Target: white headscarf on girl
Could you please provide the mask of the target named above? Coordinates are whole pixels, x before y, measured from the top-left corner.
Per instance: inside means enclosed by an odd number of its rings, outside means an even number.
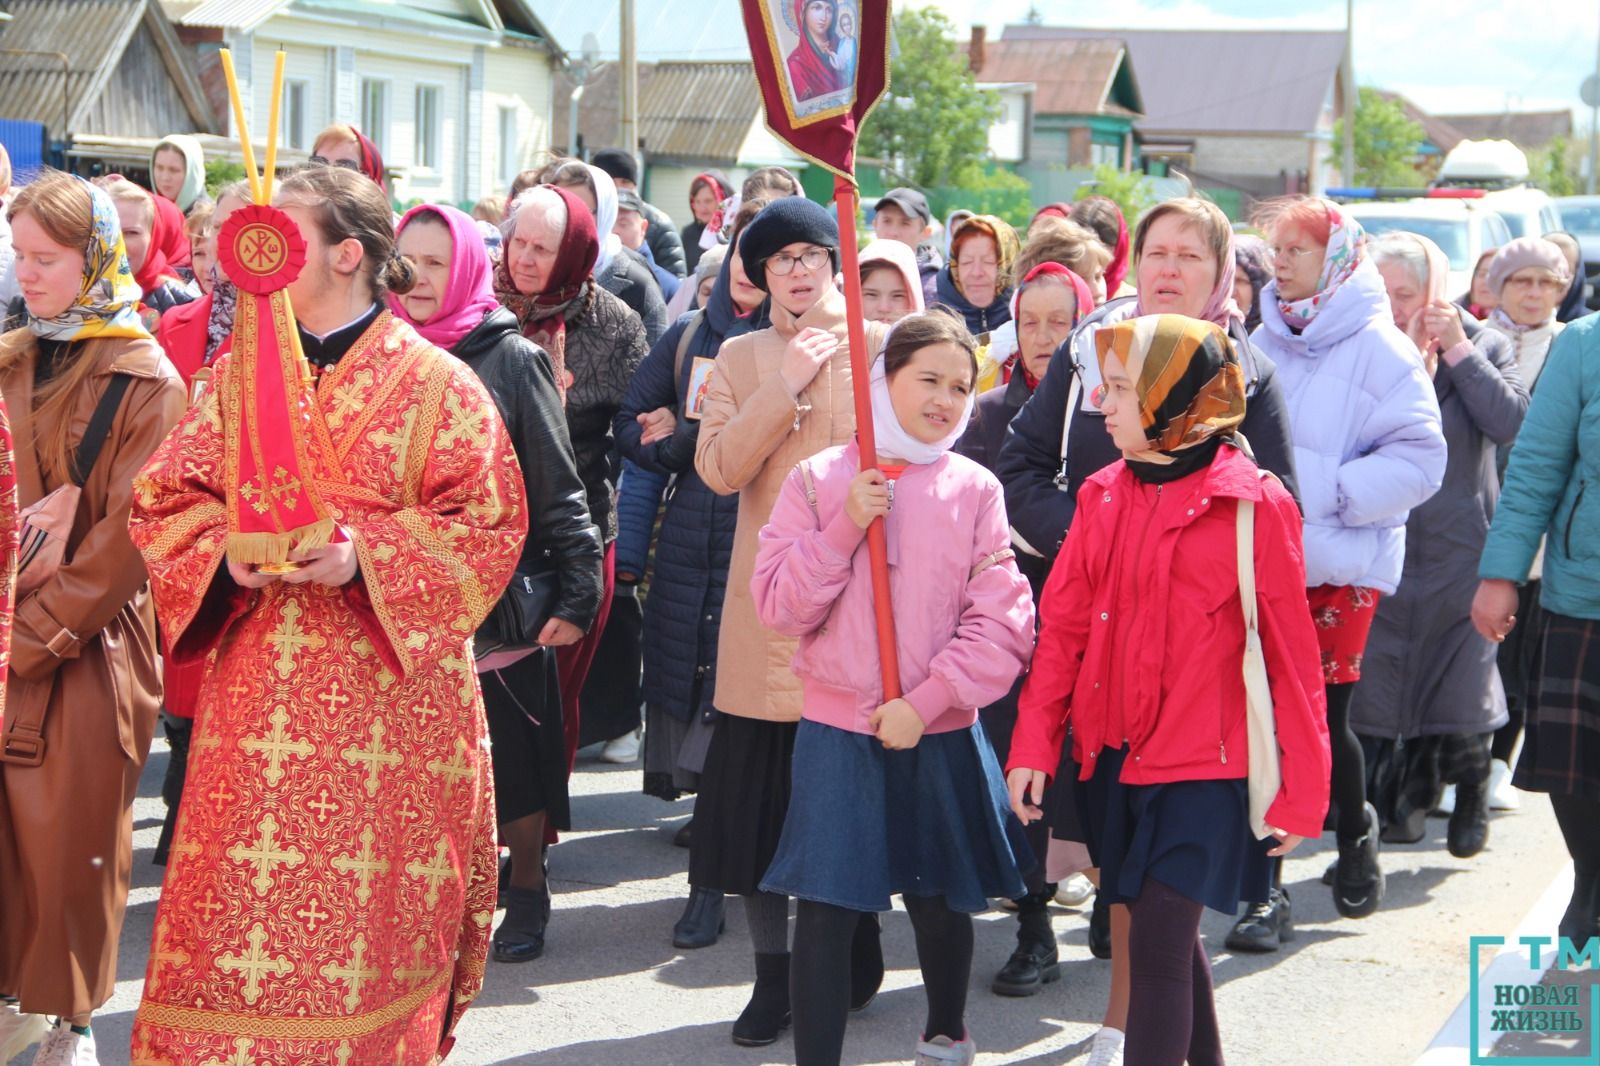
[[[594,184],[597,204],[596,213],[596,225],[600,248],[599,256],[591,274],[598,279],[607,270],[622,247],[621,240],[613,231],[619,209],[618,196],[615,185],[610,175],[593,165],[586,166]]]
[[[977,396],[976,386],[969,395],[965,407],[951,432],[936,442],[926,443],[915,438],[902,426],[894,410],[889,391],[884,353],[881,349],[874,362],[870,379],[870,389],[876,450],[879,456],[900,459],[912,464],[931,464],[955,446],[967,429],[974,409]],[[892,333],[892,329],[885,335],[884,350]]]

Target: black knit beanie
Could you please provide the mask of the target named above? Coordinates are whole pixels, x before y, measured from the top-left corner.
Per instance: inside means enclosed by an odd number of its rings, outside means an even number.
[[[739,253],[746,274],[750,281],[762,290],[767,291],[765,260],[788,245],[796,243],[809,243],[828,249],[835,274],[839,269],[839,240],[837,223],[825,208],[803,197],[783,197],[763,208],[742,232],[739,244]]]
[[[593,165],[615,179],[622,179],[638,183],[638,168],[636,160],[622,149],[608,148],[595,153],[592,161]]]

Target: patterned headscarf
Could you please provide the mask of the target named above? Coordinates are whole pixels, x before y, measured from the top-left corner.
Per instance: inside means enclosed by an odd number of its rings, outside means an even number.
[[[1131,472],[1142,481],[1156,483],[1170,482],[1209,465],[1221,443],[1242,423],[1245,412],[1245,382],[1234,350],[1225,329],[1213,323],[1171,314],[1135,317],[1096,331],[1095,340],[1103,378],[1107,358],[1115,355],[1134,384],[1142,426],[1155,449],[1124,455]]]
[[[140,320],[138,309],[141,292],[130,270],[115,207],[105,191],[79,178],[91,198],[93,225],[88,245],[84,250],[85,264],[80,290],[74,302],[60,314],[43,320],[29,314],[28,328],[40,339],[68,342],[111,337],[153,339]]]
[[[1015,265],[1021,250],[1021,244],[1015,231],[1009,224],[992,215],[973,215],[958,224],[951,242],[951,278],[962,295],[966,296],[954,266],[960,243],[974,234],[986,235],[993,240],[997,253],[997,275],[995,285],[997,294],[1003,294],[1013,287]]]
[[[1356,219],[1344,215],[1339,207],[1330,201],[1319,200],[1328,215],[1329,233],[1324,261],[1315,293],[1308,297],[1294,301],[1278,300],[1283,319],[1290,326],[1299,330],[1305,329],[1366,257],[1365,231]]]
[[[238,291],[235,285],[220,268],[220,264],[213,262],[209,268],[211,279],[211,306],[207,323],[207,335],[204,364],[209,366],[214,359],[220,347],[232,333],[237,305]]]
[[[600,246],[593,216],[582,201],[566,189],[554,186],[536,186],[520,195],[508,220],[506,232],[514,235],[517,216],[529,196],[544,188],[560,196],[566,208],[566,223],[551,273],[540,292],[524,295],[517,288],[510,274],[510,239],[494,273],[494,293],[499,302],[517,317],[522,335],[547,351],[563,401],[572,378],[565,366],[566,321],[580,313],[583,305],[594,298],[591,274]]]

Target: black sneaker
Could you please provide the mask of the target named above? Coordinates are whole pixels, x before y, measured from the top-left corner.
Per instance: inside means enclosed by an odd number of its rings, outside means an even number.
[[[1334,902],[1339,913],[1346,918],[1358,919],[1369,916],[1378,909],[1384,895],[1385,878],[1378,861],[1379,847],[1379,825],[1375,809],[1370,802],[1364,805],[1367,830],[1362,836],[1353,840],[1338,838],[1338,853],[1333,889]]]
[[[1227,936],[1225,946],[1230,950],[1238,952],[1261,953],[1276,952],[1283,943],[1291,942],[1295,936],[1289,894],[1283,889],[1271,888],[1268,902],[1252,904]]]

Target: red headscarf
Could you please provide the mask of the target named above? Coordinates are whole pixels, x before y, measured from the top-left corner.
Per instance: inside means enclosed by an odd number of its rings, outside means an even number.
[[[1038,210],[1030,221],[1030,226],[1043,217],[1055,217],[1063,219],[1070,218],[1071,209],[1070,205],[1063,202],[1055,202],[1046,205]]]
[[[1105,270],[1104,277],[1108,299],[1114,299],[1130,269],[1130,236],[1128,226],[1121,210],[1117,207],[1116,214],[1119,232],[1110,263]]]
[[[357,140],[360,151],[362,172],[387,192],[388,188],[385,179],[385,169],[382,157],[375,143],[366,136],[354,125],[348,127]]]
[[[1071,324],[1075,328],[1095,307],[1094,295],[1086,281],[1063,264],[1053,261],[1046,261],[1034,267],[1016,287],[1011,298],[1012,323],[1020,323],[1020,299],[1026,289],[1038,278],[1048,275],[1063,276],[1073,291],[1075,305]],[[1003,368],[1006,382],[1015,368],[1020,368],[1030,393],[1037,387],[1039,380],[1030,374],[1022,357],[1019,332],[1017,355]]]
[[[142,292],[147,294],[160,285],[163,278],[180,279],[175,268],[189,263],[191,254],[190,243],[184,232],[184,216],[176,204],[162,196],[150,194],[154,206],[148,250],[144,263],[135,275],[135,280]]]
[[[523,336],[544,348],[550,355],[557,383],[564,397],[571,378],[566,369],[564,356],[566,321],[573,305],[591,298],[591,272],[599,257],[600,243],[593,214],[581,200],[564,188],[546,185],[535,188],[550,190],[560,196],[566,207],[566,224],[558,248],[552,271],[539,293],[523,294],[517,288],[510,274],[511,240],[507,240],[494,275],[495,296],[517,316]],[[517,210],[511,216],[514,229]]]

